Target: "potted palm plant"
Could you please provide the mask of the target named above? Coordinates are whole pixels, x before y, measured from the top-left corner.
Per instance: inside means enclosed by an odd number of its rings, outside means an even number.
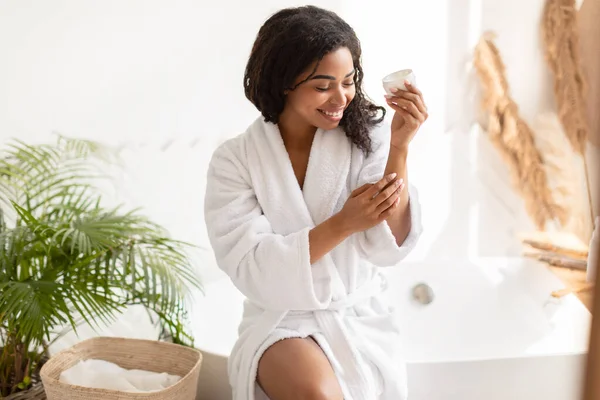
[[[0,398],[17,399],[45,398],[38,375],[41,365],[48,356],[48,347],[60,329],[75,329],[81,323],[97,326],[111,321],[129,305],[142,305],[159,321],[174,343],[193,346],[193,339],[184,326],[186,303],[190,289],[201,287],[190,262],[188,244],[171,239],[164,229],[136,211],[125,212],[119,207],[106,207],[96,181],[103,178],[101,165],[105,148],[94,142],[59,137],[55,144],[30,145],[19,141],[10,142],[0,154]]]

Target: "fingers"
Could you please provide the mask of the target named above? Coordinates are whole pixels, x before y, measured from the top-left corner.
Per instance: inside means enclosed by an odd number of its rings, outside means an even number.
[[[370,200],[372,199],[396,178],[396,173],[391,173],[384,177],[380,180],[374,184],[367,190],[363,192],[366,197]]]
[[[422,122],[425,120],[425,116],[418,108],[416,104],[411,101],[404,98],[398,97],[392,97],[388,99],[388,104],[393,107],[394,105],[398,106],[409,113],[412,117]]]
[[[363,193],[370,188],[374,184],[368,183],[358,188],[353,191],[352,192],[350,197],[356,197]]]
[[[400,203],[400,198],[399,195],[395,202],[394,200],[392,205],[382,212],[379,216],[379,221],[383,221],[385,220],[389,217],[397,210]]]
[[[417,95],[422,99],[423,99],[423,95],[421,91],[415,86],[412,85],[409,81],[405,81],[405,85],[408,91],[409,91],[416,94]]]
[[[427,112],[427,108],[423,99],[422,95],[409,91],[417,89],[409,84],[406,84],[408,91],[399,90],[394,93],[395,96],[401,97],[406,99],[414,103],[417,107],[421,113],[426,114]]]
[[[376,196],[373,200],[373,204],[377,206],[386,201],[391,196],[400,188],[403,183],[403,179],[399,179],[397,180],[396,180],[390,185],[380,192]]]
[[[414,117],[411,113],[401,106],[388,102],[388,105],[396,112],[403,116],[406,123],[412,129],[416,129],[424,122]]]
[[[391,207],[396,203],[399,203],[400,197],[405,187],[405,183],[403,182],[398,184],[400,180],[380,194],[376,199],[380,200],[376,208],[376,212],[380,213],[384,212]]]
[[[421,91],[407,81],[405,81],[406,90],[392,89],[393,95],[391,96],[387,95],[385,96],[390,106],[393,106],[393,103],[400,105],[406,106],[405,110],[410,111],[412,116],[422,122],[428,118],[428,111]],[[414,109],[410,104],[414,105],[418,111],[418,115],[415,114]]]
[[[415,104],[421,113],[426,113],[427,109],[423,100],[420,96],[414,93],[408,91],[402,90],[396,90],[393,95],[393,97],[396,97],[403,98]]]

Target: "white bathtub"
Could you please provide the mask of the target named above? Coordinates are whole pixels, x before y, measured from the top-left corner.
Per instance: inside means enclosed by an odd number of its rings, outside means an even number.
[[[550,297],[551,291],[565,287],[546,267],[529,260],[486,258],[466,261],[436,261],[405,263],[401,267],[385,270],[389,280],[388,299],[397,308],[404,328],[404,344],[408,366],[410,400],[574,400],[578,398],[587,348],[591,315],[574,295],[570,295],[558,300]],[[235,341],[243,299],[227,278],[217,279],[206,286],[205,297],[199,300],[193,312],[197,346],[205,355],[199,386],[198,400],[218,400],[231,398],[225,369],[227,357]],[[424,306],[412,300],[411,289],[418,283],[426,283],[434,290],[434,301]]]

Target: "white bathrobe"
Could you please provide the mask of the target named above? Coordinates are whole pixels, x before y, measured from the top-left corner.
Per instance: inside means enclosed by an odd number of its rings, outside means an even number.
[[[341,128],[329,131],[317,130],[312,146],[303,189],[299,185],[277,126],[258,118],[244,133],[223,143],[213,154],[208,171],[205,205],[205,217],[209,236],[218,264],[247,299],[237,341],[229,358],[229,376],[235,400],[267,399],[256,383],[258,361],[268,347],[281,339],[313,336],[330,361],[342,388],[346,400],[405,399],[407,395],[405,366],[401,354],[399,329],[392,311],[381,298],[386,283],[378,268],[396,265],[413,249],[422,231],[418,198],[414,187],[409,185],[410,206],[412,229],[402,245],[398,246],[387,222],[349,237],[316,263],[311,265],[309,251],[309,231],[342,209],[352,191],[366,183],[374,183],[383,177],[389,149],[390,127],[382,124],[372,130],[373,151],[368,157],[348,139]]]

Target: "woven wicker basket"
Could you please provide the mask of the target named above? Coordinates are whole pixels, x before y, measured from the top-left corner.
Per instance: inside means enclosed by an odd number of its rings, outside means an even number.
[[[164,342],[146,340],[119,338],[99,337],[80,342],[74,346],[55,355],[42,367],[41,376],[46,393],[49,400],[127,400],[134,399],[157,400],[195,400],[202,357],[201,353],[195,349]],[[81,360],[100,359],[114,363],[125,369],[141,369],[156,372],[164,372],[180,376],[183,378],[172,386],[160,391],[144,393],[132,393],[110,390],[89,388],[67,384],[59,381],[61,372],[71,367]]]

